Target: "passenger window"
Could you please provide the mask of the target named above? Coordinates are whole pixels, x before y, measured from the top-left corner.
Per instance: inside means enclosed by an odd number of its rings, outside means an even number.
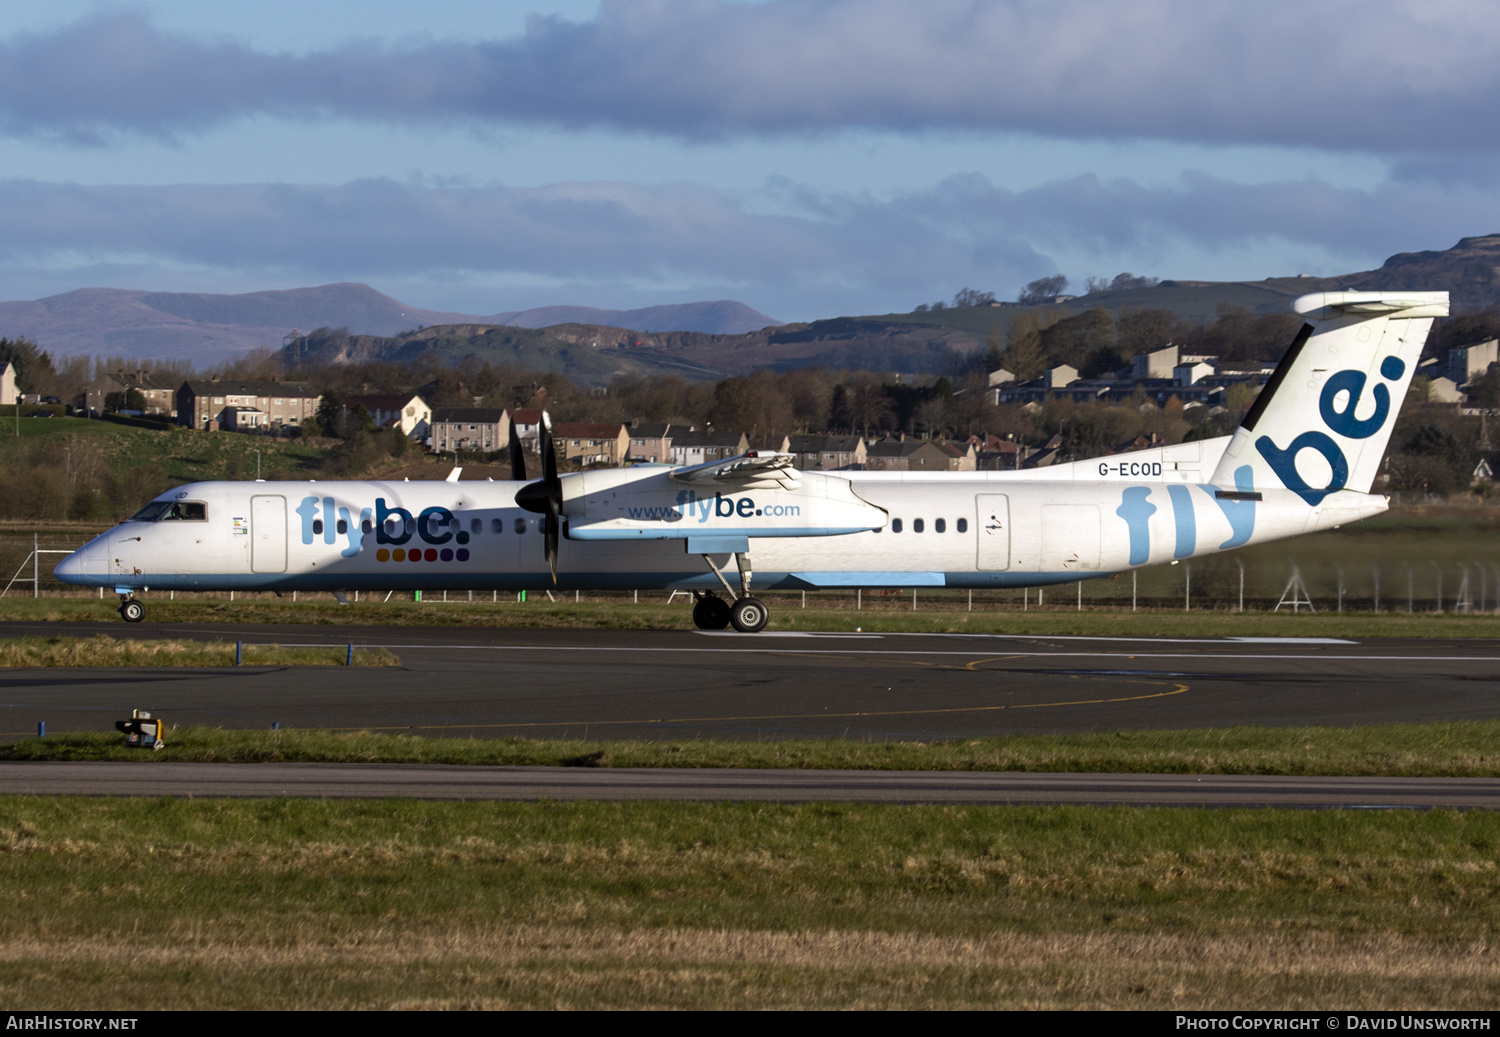
[[[913,533],[920,533],[924,531],[924,521],[921,517],[913,520]]]
[[[499,518],[493,518],[491,522],[491,527],[492,533],[501,534],[504,530],[504,526],[503,519]]]
[[[515,518],[513,527],[516,534],[523,534],[526,532],[527,522],[525,518]]]
[[[946,530],[946,521],[942,518],[935,519],[934,528],[935,532],[940,533],[944,533]]]
[[[891,522],[892,533],[898,533],[902,532],[903,524],[902,519],[898,518],[894,518]]]
[[[472,518],[470,524],[470,530],[472,534],[477,535],[481,533],[483,524],[481,519],[477,518]]]
[[[373,523],[369,518],[361,520],[361,531],[368,536],[373,530]]]
[[[962,533],[966,532],[968,524],[966,518],[958,518],[956,524],[956,528],[957,532]]]
[[[322,519],[314,519],[312,525],[313,533],[316,535],[322,535],[324,528],[324,524]]]
[[[347,521],[343,519],[339,519],[336,525],[337,533],[341,535],[348,533],[348,525]]]

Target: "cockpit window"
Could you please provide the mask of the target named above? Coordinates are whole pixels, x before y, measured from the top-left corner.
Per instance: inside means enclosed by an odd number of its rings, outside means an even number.
[[[166,514],[162,516],[161,521],[179,520],[190,521],[206,521],[206,505],[201,502],[180,501],[172,503]]]
[[[130,521],[148,522],[167,521],[206,521],[206,505],[201,502],[177,501],[152,501],[131,517]]]
[[[172,502],[166,501],[152,501],[132,516],[129,521],[150,522],[156,522],[172,506]]]

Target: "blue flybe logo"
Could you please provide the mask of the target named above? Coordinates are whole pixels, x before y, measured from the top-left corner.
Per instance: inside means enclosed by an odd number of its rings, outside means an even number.
[[[338,505],[334,498],[309,496],[302,499],[295,511],[301,519],[301,541],[308,546],[320,538],[326,545],[345,544],[339,553],[344,557],[353,557],[360,553],[366,539],[372,536],[377,545],[397,545],[394,551],[382,546],[376,555],[378,561],[467,561],[470,553],[466,548],[444,546],[450,544],[463,545],[469,543],[470,533],[458,529],[452,510],[439,506],[425,508],[415,516],[405,508],[388,506],[383,498],[376,499],[374,508],[361,508],[357,520],[349,507]],[[415,536],[419,542],[409,549],[405,547]]]
[[[1260,436],[1254,446],[1283,484],[1315,507],[1328,495],[1344,488],[1349,478],[1349,463],[1342,450],[1332,437],[1321,431],[1313,430],[1297,435],[1283,450],[1269,436]],[[1367,378],[1363,371],[1343,370],[1332,375],[1325,384],[1319,399],[1319,413],[1325,426],[1335,434],[1351,439],[1366,439],[1376,434],[1385,424],[1391,413],[1391,393],[1386,384],[1378,382],[1369,390],[1375,409],[1368,418],[1360,419],[1354,416],[1366,390]],[[1330,467],[1331,475],[1328,485],[1321,488],[1310,487],[1297,471],[1296,458],[1304,450],[1312,450],[1321,455]],[[1403,361],[1391,355],[1380,364],[1380,376],[1393,383],[1401,378],[1406,369]],[[1336,407],[1340,393],[1347,393],[1347,406],[1341,410]]]
[[[693,519],[705,525],[710,518],[791,517],[800,515],[800,505],[760,505],[751,497],[734,498],[716,494],[712,497],[699,497],[695,491],[679,491],[676,505],[637,506],[627,507],[627,518],[638,520],[652,520],[672,522]]]

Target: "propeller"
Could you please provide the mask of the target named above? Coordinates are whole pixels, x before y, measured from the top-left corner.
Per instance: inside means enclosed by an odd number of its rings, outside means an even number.
[[[526,481],[527,477],[525,467],[523,447],[517,434],[513,416],[507,411],[509,446],[509,457],[512,481]]]
[[[544,410],[538,429],[538,448],[542,463],[542,479],[522,487],[516,494],[516,505],[545,517],[543,523],[545,556],[556,584],[558,550],[563,499],[561,482],[558,474],[549,418]]]

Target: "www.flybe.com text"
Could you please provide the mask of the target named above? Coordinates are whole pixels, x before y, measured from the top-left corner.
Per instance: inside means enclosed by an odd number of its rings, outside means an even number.
[[[800,516],[800,505],[758,505],[752,497],[733,498],[717,494],[713,497],[698,497],[694,491],[683,491],[678,494],[676,505],[639,506],[627,508],[627,516],[631,519],[676,521],[685,518],[694,519],[701,524],[708,522],[711,517],[726,518],[744,518],[765,516],[778,517]]]

